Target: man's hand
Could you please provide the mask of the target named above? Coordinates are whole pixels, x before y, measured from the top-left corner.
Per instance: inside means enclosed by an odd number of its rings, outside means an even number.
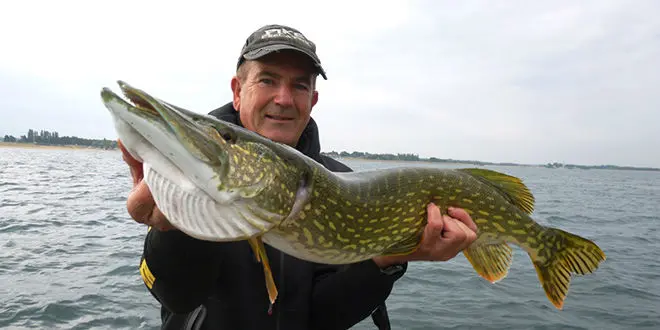
[[[435,204],[431,203],[427,206],[428,222],[423,234],[421,243],[416,251],[408,255],[400,256],[382,256],[373,258],[374,261],[381,269],[391,265],[411,261],[447,261],[453,258],[460,252],[471,244],[477,237],[477,227],[469,215],[465,210],[457,208],[448,208],[448,215],[442,215],[439,208]]]
[[[118,139],[118,146],[121,150],[123,159],[129,166],[133,182],[133,187],[127,199],[127,209],[130,216],[137,222],[145,224],[162,231],[175,229],[157,207],[149,189],[145,182],[142,180],[144,175],[143,170],[142,163],[132,157]]]

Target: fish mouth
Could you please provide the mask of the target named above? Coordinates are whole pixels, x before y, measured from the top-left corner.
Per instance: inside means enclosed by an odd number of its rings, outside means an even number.
[[[119,108],[127,110],[139,116],[145,116],[152,120],[155,119],[165,120],[162,116],[150,102],[144,97],[139,94],[138,90],[133,88],[129,85],[122,81],[117,81],[118,84],[124,97],[124,98],[114,92],[109,87],[104,87],[101,92],[101,96],[105,104],[118,103],[121,107]],[[119,114],[115,107],[107,107],[115,115]]]
[[[116,133],[127,151],[135,158],[144,164],[144,180],[154,196],[155,202],[172,223],[176,227],[195,237],[209,240],[220,241],[243,239],[271,228],[279,215],[258,209],[259,214],[247,213],[243,209],[247,193],[259,193],[259,189],[270,182],[262,181],[252,186],[236,187],[228,176],[232,148],[219,133],[231,131],[232,127],[225,127],[211,117],[174,106],[133,87],[122,81],[117,81],[121,90],[114,92],[109,88],[102,88],[101,97],[114,122]]]
[[[163,118],[156,109],[143,97],[137,93],[135,89],[131,88],[129,85],[122,81],[117,81],[121,89],[122,93],[130,104],[137,110]]]
[[[226,160],[226,145],[231,136],[225,132],[221,134],[205,115],[195,113],[175,106],[154,97],[130,85],[119,79],[118,84],[126,100],[120,100],[130,105],[129,110],[137,115],[162,122],[166,127],[188,151],[200,160],[212,166],[222,166]],[[112,93],[105,87],[103,93]],[[119,98],[115,93],[115,98]]]
[[[114,93],[109,87],[102,88],[101,95],[104,104],[112,115],[119,138],[130,154],[139,161],[146,158],[157,172],[173,172],[167,168],[175,168],[216,200],[223,203],[235,196],[219,190],[224,186],[229,168],[230,146],[223,134],[217,129],[209,116],[200,114],[172,105],[153,96],[122,81],[118,81],[121,92]],[[230,130],[219,127],[223,132]]]

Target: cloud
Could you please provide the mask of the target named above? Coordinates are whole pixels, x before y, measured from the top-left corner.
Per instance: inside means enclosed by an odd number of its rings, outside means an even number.
[[[456,7],[430,2],[414,14],[411,24],[403,26],[394,33],[373,38],[372,42],[355,51],[370,59],[369,66],[357,64],[349,71],[360,72],[348,79],[361,81],[357,85],[380,88],[381,92],[366,95],[388,95],[389,106],[380,104],[375,117],[371,107],[347,106],[343,117],[363,112],[353,124],[343,124],[346,131],[373,129],[374,133],[361,134],[364,149],[381,151],[394,150],[401,152],[414,150],[424,155],[450,158],[529,162],[559,161],[591,164],[608,163],[648,165],[660,164],[659,154],[647,151],[660,146],[660,134],[656,128],[660,121],[659,98],[653,91],[660,81],[660,26],[653,17],[657,4],[637,2],[631,7],[628,2],[603,1],[579,5],[555,2],[542,5],[517,2],[500,2],[488,4],[468,2]],[[344,137],[328,135],[325,141],[333,147],[348,147]]]
[[[423,1],[341,1],[310,3],[306,1],[231,3],[208,2],[116,1],[103,5],[82,1],[24,1],[0,10],[0,29],[3,33],[3,50],[0,54],[0,85],[2,89],[0,133],[22,134],[29,128],[58,130],[60,134],[114,138],[111,122],[97,95],[101,88],[122,79],[172,103],[203,113],[230,101],[229,83],[240,48],[249,33],[263,24],[280,23],[294,26],[315,41],[330,80],[319,82],[320,100],[312,115],[319,122],[324,151],[414,152],[426,157],[541,163],[556,161],[575,163],[660,166],[660,153],[650,151],[660,148],[660,96],[655,90],[660,82],[660,24],[654,16],[660,9],[656,1],[581,1],[577,2],[479,1],[445,2]]]

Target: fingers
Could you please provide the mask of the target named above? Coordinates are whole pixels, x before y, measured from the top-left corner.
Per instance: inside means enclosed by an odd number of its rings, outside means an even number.
[[[471,217],[464,209],[452,207],[448,207],[448,213],[451,217],[456,219],[460,221],[473,231],[477,233],[478,229]]]
[[[118,146],[122,153],[122,158],[129,166],[133,182],[133,187],[127,199],[127,210],[130,216],[137,222],[145,224],[162,231],[175,229],[156,205],[152,195],[146,183],[142,180],[144,175],[143,170],[142,163],[130,155],[130,154],[120,140],[118,140]]]
[[[122,140],[117,140],[118,147],[122,153],[122,157],[127,164],[132,167],[135,166],[139,166],[142,164],[132,156],[125,147],[121,141]]]
[[[419,249],[410,256],[410,260],[446,261],[452,259],[459,253],[470,245],[477,237],[476,232],[468,226],[472,222],[468,213],[463,210],[457,209],[450,211],[451,215],[443,215],[438,207],[432,203],[427,206],[428,222]]]
[[[411,257],[415,257],[419,256],[423,260],[425,255],[429,254],[434,249],[435,241],[438,237],[441,237],[444,226],[443,219],[440,209],[434,203],[429,203],[427,206],[427,212],[428,216],[426,225],[423,233],[421,242],[416,251]]]
[[[455,249],[457,253],[461,251],[471,244],[477,237],[476,233],[470,228],[462,222],[449,216],[446,216],[444,221],[445,223],[445,235],[444,235],[447,240],[448,245],[450,244]]]
[[[434,203],[430,203],[427,205],[428,221],[427,225],[425,229],[425,234],[429,237],[440,237],[444,228],[444,220],[440,210]]]
[[[134,189],[142,179],[144,174],[143,171],[142,163],[137,160],[133,157],[129,153],[119,139],[117,142],[118,146],[122,153],[122,157],[125,162],[129,165],[130,172],[133,180],[133,183]]]
[[[174,228],[157,206],[149,189],[144,181],[140,181],[129,194],[127,201],[127,209],[130,216],[136,221],[156,228],[160,230],[165,230],[174,229]]]
[[[156,206],[150,191],[149,191],[148,187],[144,181],[140,181],[129,194],[127,201],[127,209],[130,216],[135,220],[142,223],[148,223]]]

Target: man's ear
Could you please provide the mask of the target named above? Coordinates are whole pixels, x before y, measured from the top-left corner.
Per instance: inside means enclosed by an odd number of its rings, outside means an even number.
[[[315,90],[313,93],[312,100],[311,108],[313,108],[316,104],[318,101],[318,91]]]
[[[233,94],[233,104],[234,108],[238,111],[240,110],[240,97],[241,87],[242,89],[241,83],[237,76],[234,76],[231,80],[231,87]]]

